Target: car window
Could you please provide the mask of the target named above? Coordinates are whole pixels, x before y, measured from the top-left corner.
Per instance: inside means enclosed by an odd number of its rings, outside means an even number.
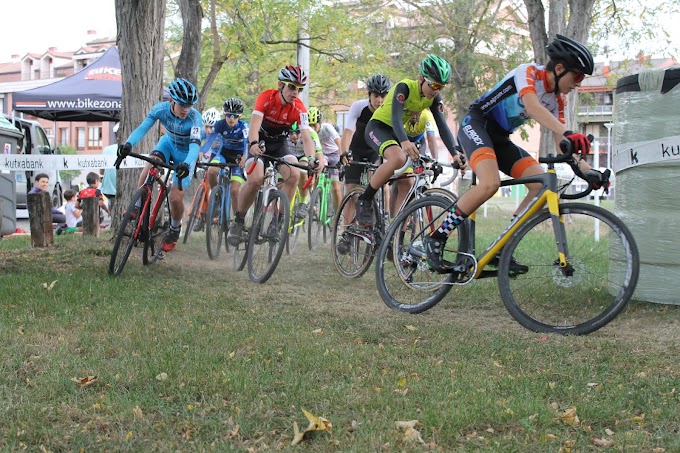
[[[52,152],[49,142],[44,132],[41,128],[35,128],[36,134],[36,144],[35,142],[36,150],[41,154],[51,154]]]

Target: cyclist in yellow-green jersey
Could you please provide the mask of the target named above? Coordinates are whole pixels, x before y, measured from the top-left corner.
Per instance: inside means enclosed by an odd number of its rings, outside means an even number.
[[[421,63],[418,79],[404,79],[391,88],[384,102],[374,113],[366,128],[366,142],[384,157],[384,162],[373,175],[365,191],[358,199],[356,205],[356,220],[361,225],[369,228],[373,224],[372,201],[378,189],[388,181],[394,171],[405,165],[407,156],[414,160],[419,157],[419,152],[415,144],[410,141],[403,125],[416,113],[427,109],[431,111],[443,142],[455,162],[464,167],[455,148],[455,140],[446,122],[440,92],[450,80],[451,68],[447,61],[430,53]]]

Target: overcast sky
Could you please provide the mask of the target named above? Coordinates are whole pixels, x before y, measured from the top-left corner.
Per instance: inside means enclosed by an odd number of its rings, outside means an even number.
[[[5,7],[0,28],[0,62],[9,62],[13,53],[23,57],[27,52],[42,53],[54,45],[60,51],[75,51],[89,40],[87,30],[96,30],[98,37],[116,36],[115,7],[114,0],[4,0]],[[608,44],[615,49],[606,59],[601,55],[595,58],[600,61],[633,57],[640,48],[664,54],[670,51],[674,53],[674,49],[668,49],[664,41],[659,39],[652,39],[647,43],[641,43],[638,49],[616,49],[619,45],[614,41]],[[680,17],[662,17],[665,28],[672,33],[676,49],[680,44]],[[646,0],[647,4],[666,0]]]
[[[116,26],[114,0],[5,0],[3,4],[3,15],[0,27],[0,62],[9,62],[13,53],[22,56],[29,52],[42,53],[54,45],[60,51],[74,51],[90,40],[87,35],[87,30],[96,30],[98,37],[116,36]]]

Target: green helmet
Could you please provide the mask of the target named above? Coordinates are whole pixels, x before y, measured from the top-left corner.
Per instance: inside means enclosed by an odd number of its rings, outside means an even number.
[[[432,81],[436,83],[446,84],[450,81],[451,73],[451,67],[447,61],[432,54],[428,54],[426,58],[422,62],[420,68],[420,74]]]
[[[289,132],[292,133],[299,133],[299,128],[296,120],[290,127]]]

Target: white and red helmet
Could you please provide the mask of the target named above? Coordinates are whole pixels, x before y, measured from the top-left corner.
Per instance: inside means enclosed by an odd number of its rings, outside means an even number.
[[[278,75],[278,80],[284,82],[289,82],[301,87],[306,85],[308,78],[306,72],[302,68],[298,66],[288,65],[281,69]]]

